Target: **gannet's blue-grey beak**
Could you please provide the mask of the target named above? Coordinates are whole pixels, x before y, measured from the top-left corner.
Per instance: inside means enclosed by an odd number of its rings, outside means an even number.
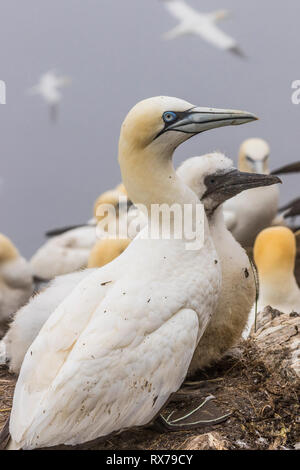
[[[164,113],[163,120],[164,118],[165,125],[164,129],[159,133],[157,137],[168,131],[176,131],[194,135],[211,129],[227,126],[244,124],[259,119],[253,114],[248,112],[233,110],[229,110],[209,108],[195,107],[183,112],[179,112],[171,111]]]

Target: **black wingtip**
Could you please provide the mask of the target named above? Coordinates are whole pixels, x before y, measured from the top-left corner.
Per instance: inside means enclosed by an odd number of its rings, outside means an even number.
[[[277,169],[272,171],[271,174],[273,175],[288,174],[295,173],[299,173],[300,171],[300,161],[290,164],[286,165]]]
[[[71,230],[88,226],[87,224],[77,224],[79,225],[68,226],[47,231],[44,235],[48,238],[53,238],[53,237],[61,235]]]
[[[235,55],[242,59],[247,59],[247,57],[243,50],[237,46],[234,46],[228,49],[229,51],[230,52]]]

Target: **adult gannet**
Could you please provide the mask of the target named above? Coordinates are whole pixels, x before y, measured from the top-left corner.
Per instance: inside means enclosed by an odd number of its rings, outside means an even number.
[[[54,446],[62,444],[74,445],[97,439],[129,427],[146,425],[157,415],[172,393],[178,390],[185,377],[196,346],[206,327],[218,299],[221,277],[217,256],[210,236],[206,218],[203,213],[203,245],[195,250],[187,250],[187,239],[163,239],[144,238],[142,232],[117,259],[86,277],[59,306],[47,321],[26,354],[15,390],[9,429],[11,436],[10,448],[30,449]],[[166,97],[156,97],[139,103],[129,112],[122,126],[119,145],[119,161],[123,180],[130,199],[149,208],[153,203],[191,205],[191,215],[187,221],[195,226],[195,211],[201,205],[196,195],[178,178],[172,165],[172,155],[177,146],[194,135],[213,128],[250,122],[256,117],[244,112],[198,108],[182,100]]]
[[[61,100],[62,96],[60,89],[70,84],[70,77],[59,76],[55,71],[49,71],[40,77],[39,83],[33,87],[29,90],[30,94],[37,94],[41,96],[46,102],[49,106],[50,116],[53,121],[57,120],[58,111],[58,107]]]
[[[114,190],[108,191],[102,194],[96,201],[94,205],[94,217],[85,225],[70,229],[56,229],[55,233],[61,232],[61,235],[52,236],[31,258],[30,263],[34,276],[40,279],[46,280],[50,280],[57,276],[70,273],[87,267],[89,257],[91,250],[100,236],[107,237],[106,231],[96,230],[96,223],[102,218],[96,214],[102,206],[106,207],[113,212],[109,213],[105,212],[107,220],[120,214],[116,211],[119,201],[119,197],[124,193],[119,187]]]
[[[247,323],[250,312],[256,298],[256,289],[252,266],[245,251],[235,239],[227,228],[224,220],[222,203],[227,200],[246,190],[275,184],[280,182],[279,178],[275,176],[238,171],[233,166],[233,162],[220,153],[191,158],[183,163],[177,171],[178,176],[196,193],[204,205],[212,238],[221,264],[222,274],[222,287],[217,306],[205,331],[197,347],[189,368],[190,375],[220,359],[241,337]]]
[[[296,253],[296,241],[294,233],[286,227],[271,227],[262,231],[258,236],[254,245],[254,260],[258,271],[260,288],[259,288],[258,311],[262,311],[267,305],[278,310],[283,313],[300,312],[300,291],[295,278],[294,273]]]
[[[261,230],[271,225],[277,214],[279,199],[279,189],[275,184],[274,186],[251,189],[240,194],[224,204],[224,213],[227,226],[239,243],[245,248],[252,247],[256,237]],[[262,139],[253,138],[243,142],[239,152],[239,170],[246,172],[252,172],[266,174],[270,174],[269,163],[270,148],[267,142]]]
[[[30,268],[26,260],[21,256],[16,248],[8,238],[2,234],[0,234],[0,337],[2,337],[7,327],[15,312],[28,301],[33,292],[33,280]]]
[[[216,23],[228,16],[228,11],[224,10],[221,10],[210,13],[202,13],[198,12],[181,0],[163,0],[164,4],[169,12],[178,19],[180,20],[180,24],[172,30],[164,35],[165,39],[173,39],[179,36],[190,34],[198,35],[211,44],[220,49],[229,51],[243,57],[245,56],[239,47],[237,41],[226,34],[217,27]]]

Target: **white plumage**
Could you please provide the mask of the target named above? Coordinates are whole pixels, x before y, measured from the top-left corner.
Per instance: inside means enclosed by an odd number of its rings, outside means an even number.
[[[164,4],[167,9],[174,17],[180,21],[180,24],[163,36],[167,39],[173,39],[182,35],[193,34],[200,36],[206,41],[210,43],[214,46],[220,49],[229,51],[242,56],[242,51],[239,49],[237,41],[219,29],[216,23],[224,18],[228,15],[228,11],[222,10],[206,14],[198,12],[181,0],[164,0]]]

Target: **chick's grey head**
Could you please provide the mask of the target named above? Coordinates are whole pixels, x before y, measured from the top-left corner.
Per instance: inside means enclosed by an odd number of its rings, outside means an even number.
[[[227,200],[246,190],[280,183],[281,181],[278,177],[269,175],[241,172],[234,167],[231,160],[220,153],[214,153],[192,158],[187,160],[178,168],[177,173],[184,181],[197,195],[204,205],[205,210],[208,216],[212,215],[217,208]]]

